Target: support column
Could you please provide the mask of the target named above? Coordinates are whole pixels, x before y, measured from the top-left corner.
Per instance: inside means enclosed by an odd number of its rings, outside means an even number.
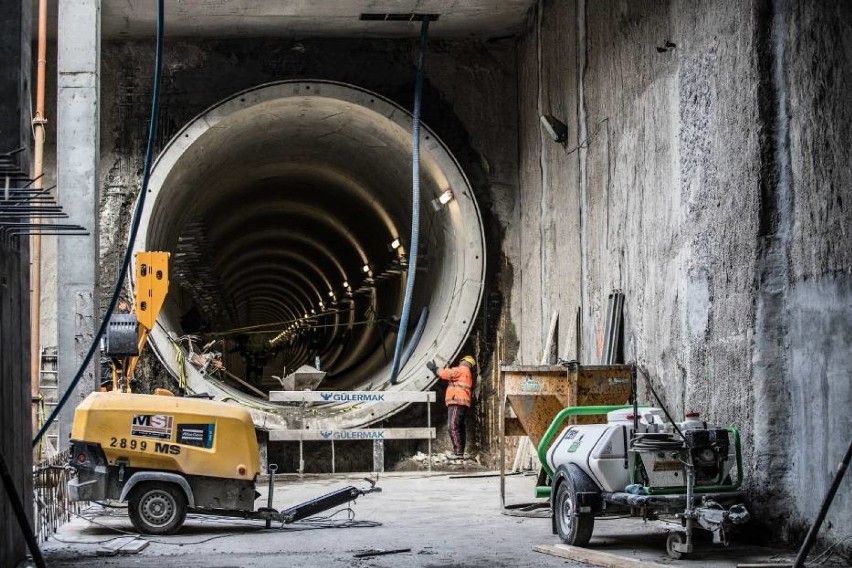
[[[57,39],[58,82],[57,117],[57,178],[59,199],[69,217],[67,222],[81,225],[90,231],[89,237],[58,238],[58,261],[57,272],[58,300],[57,328],[58,334],[58,382],[61,393],[69,386],[90,345],[97,322],[97,275],[99,124],[100,50],[100,0],[65,0],[59,3]],[[66,448],[74,410],[80,400],[95,388],[97,376],[97,358],[87,370],[59,417],[59,448]]]

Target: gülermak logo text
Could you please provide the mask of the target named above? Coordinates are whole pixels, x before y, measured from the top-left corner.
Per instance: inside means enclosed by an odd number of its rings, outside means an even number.
[[[345,440],[368,439],[384,439],[384,431],[378,430],[367,431],[349,430],[343,430],[341,431],[320,431],[321,435],[324,439]]]
[[[322,393],[321,396],[324,401],[341,402],[367,402],[372,401],[383,402],[385,399],[383,394],[377,394],[341,393],[330,392],[328,393]]]

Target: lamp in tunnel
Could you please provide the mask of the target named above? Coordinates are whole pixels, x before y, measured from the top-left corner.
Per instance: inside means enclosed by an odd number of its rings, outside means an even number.
[[[541,115],[540,118],[541,126],[553,141],[559,143],[563,143],[567,139],[568,133],[568,128],[563,122],[550,115]]]
[[[435,211],[438,211],[442,208],[454,198],[453,193],[451,189],[447,189],[437,198],[431,201],[431,203]]]
[[[395,251],[401,248],[401,242],[399,238],[397,237],[390,243],[388,247],[390,251]]]

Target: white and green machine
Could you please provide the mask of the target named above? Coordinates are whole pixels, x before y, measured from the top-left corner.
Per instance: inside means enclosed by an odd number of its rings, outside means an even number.
[[[744,494],[740,490],[743,472],[739,432],[734,426],[720,427],[703,422],[697,414],[689,414],[682,422],[674,422],[664,408],[642,407],[635,403],[631,406],[583,406],[566,408],[557,415],[539,444],[538,454],[544,470],[550,480],[550,487],[539,487],[539,494],[550,493],[554,531],[567,545],[584,546],[590,542],[596,518],[628,514],[646,519],[656,519],[660,515],[675,515],[684,530],[668,533],[667,552],[672,558],[682,558],[694,551],[693,530],[700,529],[711,531],[714,543],[727,544],[731,528],[748,521],[749,513],[743,504]],[[570,416],[606,415],[606,423],[563,426]]]

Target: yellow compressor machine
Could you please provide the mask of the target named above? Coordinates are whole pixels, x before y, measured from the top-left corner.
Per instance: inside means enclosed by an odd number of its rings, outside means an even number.
[[[241,406],[192,397],[176,397],[166,390],[163,395],[130,394],[130,385],[135,363],[159,311],[168,286],[168,253],[140,253],[137,258],[136,314],[119,314],[107,338],[107,352],[113,359],[113,391],[91,393],[76,409],[71,435],[71,465],[77,473],[69,482],[69,497],[75,501],[127,500],[130,520],[139,532],[151,534],[172,534],[181,527],[188,512],[228,516],[291,523],[347,503],[362,495],[380,490],[368,479],[371,487],[364,489],[348,486],[313,500],[279,511],[271,507],[274,475],[270,475],[268,507],[255,510],[254,503],[259,495],[254,486],[260,471],[259,454],[254,424],[249,413]],[[271,474],[277,469],[270,465]]]
[[[128,502],[130,520],[139,532],[151,534],[172,534],[183,525],[187,512],[291,523],[352,501],[361,495],[380,490],[374,486],[364,489],[348,486],[318,498],[281,511],[266,507],[255,510],[254,503],[259,494],[255,490],[255,483],[260,470],[258,448],[254,426],[250,414],[240,406],[196,398],[135,394],[114,391],[91,393],[76,410],[71,436],[72,440],[71,466],[76,470],[76,476],[68,483],[71,500],[92,501],[109,499]],[[270,495],[272,490],[274,476],[270,474]]]

